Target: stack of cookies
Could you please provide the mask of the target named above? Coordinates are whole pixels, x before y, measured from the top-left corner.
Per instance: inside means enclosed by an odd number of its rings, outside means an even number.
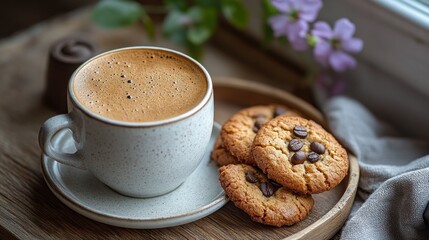
[[[278,104],[254,106],[244,109],[233,115],[223,126],[221,132],[212,152],[212,158],[220,167],[220,182],[231,201],[239,208],[246,212],[254,221],[273,226],[293,225],[308,216],[314,204],[311,194],[315,194],[330,190],[340,183],[348,173],[348,157],[346,151],[333,136],[316,123],[303,117],[298,113]]]

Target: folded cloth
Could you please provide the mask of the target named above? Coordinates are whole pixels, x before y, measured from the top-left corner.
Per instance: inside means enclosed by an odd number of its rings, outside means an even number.
[[[332,132],[343,144],[355,154],[358,159],[360,168],[360,177],[357,195],[352,211],[341,233],[341,239],[429,239],[429,142],[425,140],[412,139],[401,136],[394,127],[376,118],[360,103],[347,97],[335,97],[325,102],[323,109]]]

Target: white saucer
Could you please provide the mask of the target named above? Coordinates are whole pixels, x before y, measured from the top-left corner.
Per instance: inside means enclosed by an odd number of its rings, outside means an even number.
[[[205,155],[201,163],[191,176],[178,188],[172,192],[158,197],[142,199],[127,197],[117,193],[99,181],[89,172],[61,164],[42,154],[42,168],[45,180],[56,197],[73,210],[93,220],[112,225],[121,227],[147,229],[169,227],[185,224],[202,218],[214,212],[227,203],[227,198],[218,180],[219,176],[216,164],[210,160],[210,154],[221,127],[215,122],[210,142]],[[52,140],[54,146],[73,153],[74,145],[69,131],[62,131]]]

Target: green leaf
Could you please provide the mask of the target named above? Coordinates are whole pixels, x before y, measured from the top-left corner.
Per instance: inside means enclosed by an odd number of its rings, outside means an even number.
[[[185,25],[183,25],[183,18],[188,16],[183,13],[177,10],[172,10],[166,17],[163,24],[163,33],[166,37],[179,44],[183,44],[187,42],[187,29]]]
[[[191,7],[187,13],[187,16],[193,20],[193,25],[189,26],[187,34],[187,38],[189,42],[195,45],[201,45],[210,38],[213,34],[216,28],[217,21],[216,8],[208,8],[195,6]]]
[[[279,11],[272,5],[270,0],[262,0],[262,4],[263,12],[266,17],[269,16],[271,16],[279,14]]]
[[[270,0],[263,0],[262,2],[261,0],[262,6],[262,11],[263,9],[262,16],[262,25],[264,36],[264,42],[263,40],[264,45],[267,45],[272,42],[273,38],[274,38],[273,33],[273,31],[271,27],[268,23],[268,21],[270,17],[275,15],[279,13],[278,12],[276,8],[271,4]]]
[[[188,30],[187,35],[188,40],[193,44],[198,45],[202,44],[209,39],[209,38],[212,34],[212,33],[209,28],[208,28],[203,25],[199,27],[192,27]]]
[[[188,11],[172,10],[165,18],[163,26],[163,32],[166,37],[179,44],[186,46],[190,55],[196,59],[200,59],[202,55],[202,44],[208,40],[213,34],[216,28],[217,22],[217,12],[215,8],[209,7],[191,6]]]
[[[225,18],[234,26],[238,28],[242,29],[247,26],[248,20],[248,14],[246,9],[244,6],[243,2],[240,0],[222,0],[222,12]]]
[[[110,28],[121,27],[129,25],[139,20],[140,16],[142,15],[143,9],[141,5],[136,2],[127,0],[101,0],[95,7],[92,13],[92,18],[94,22],[103,27]]]
[[[310,47],[314,47],[317,43],[319,39],[316,36],[308,34],[306,38],[307,41]]]
[[[141,15],[141,19],[143,26],[145,30],[148,35],[149,39],[154,40],[155,38],[155,27],[153,22],[149,15],[145,12],[147,11],[143,11]]]
[[[164,4],[170,11],[175,10],[185,11],[187,7],[187,3],[186,0],[164,0]]]
[[[212,7],[220,10],[221,8],[221,2],[218,0],[197,0],[195,5],[197,5],[203,7]]]
[[[187,44],[187,51],[191,57],[198,61],[202,61],[201,60],[203,56],[203,50],[202,45]]]
[[[195,7],[191,7],[187,13],[187,17],[188,16],[193,20],[195,25],[201,26],[202,25],[209,29],[211,33],[213,33],[216,27],[217,23],[217,12],[215,8],[208,8],[204,7],[194,6]]]

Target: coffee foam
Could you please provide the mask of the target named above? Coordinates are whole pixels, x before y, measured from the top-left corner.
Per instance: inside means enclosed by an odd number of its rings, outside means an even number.
[[[204,97],[208,88],[205,74],[197,65],[183,56],[162,50],[142,49],[128,49],[107,54],[99,57],[82,67],[80,71],[75,75],[72,85],[74,94],[79,102],[91,112],[110,119],[129,122],[146,122],[167,119],[185,113],[197,105]]]

